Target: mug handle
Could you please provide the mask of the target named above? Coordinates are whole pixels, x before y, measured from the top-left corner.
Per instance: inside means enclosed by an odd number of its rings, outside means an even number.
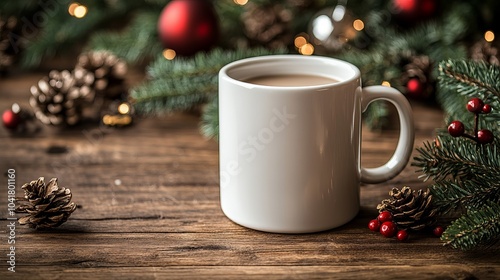
[[[394,88],[383,86],[370,86],[362,89],[362,111],[364,112],[370,103],[376,100],[386,100],[393,104],[397,110],[400,121],[400,133],[398,143],[394,153],[390,160],[388,162],[381,166],[373,168],[360,168],[360,180],[365,183],[380,183],[391,179],[400,173],[405,167],[409,160],[413,149],[414,139],[414,123],[412,111],[410,104],[403,94]]]

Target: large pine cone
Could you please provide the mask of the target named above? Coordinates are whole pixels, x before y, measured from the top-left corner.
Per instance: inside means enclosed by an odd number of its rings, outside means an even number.
[[[242,19],[244,26],[246,36],[253,42],[273,49],[285,47],[291,43],[293,36],[291,33],[289,25],[292,19],[292,12],[289,10],[278,4],[272,4],[260,6],[252,3],[245,5],[246,10],[242,15]]]
[[[68,218],[76,208],[76,204],[71,202],[72,196],[70,189],[58,186],[57,178],[53,178],[46,185],[42,176],[39,179],[23,185],[22,188],[25,193],[24,199],[16,209],[17,212],[27,213],[30,215],[22,217],[18,220],[21,225],[28,225],[29,227],[39,229],[56,227],[67,221]]]
[[[54,70],[50,72],[48,77],[42,78],[37,84],[32,86],[30,90],[32,95],[30,99],[30,104],[34,111],[36,117],[44,124],[59,125],[74,125],[79,122],[82,117],[83,107],[93,102],[95,95],[93,88],[94,76],[90,73],[82,69],[77,69],[72,73],[66,70],[61,72]]]
[[[127,66],[126,62],[122,60],[112,53],[107,51],[94,51],[90,52],[84,53],[79,56],[75,69],[82,69],[94,74],[95,79],[93,87],[97,94],[110,99],[116,98],[127,92],[127,88],[124,79],[127,72]]]
[[[481,40],[477,42],[470,48],[470,55],[473,60],[478,61],[483,61],[490,64],[496,65],[500,65],[500,63],[498,49],[493,43],[485,41],[486,40]]]
[[[377,207],[379,212],[388,211],[393,215],[393,220],[399,229],[421,230],[434,224],[435,224],[438,212],[438,209],[434,207],[432,201],[433,197],[428,189],[425,191],[421,190],[415,191],[405,185],[401,190],[394,188],[388,193],[392,198],[383,200]]]

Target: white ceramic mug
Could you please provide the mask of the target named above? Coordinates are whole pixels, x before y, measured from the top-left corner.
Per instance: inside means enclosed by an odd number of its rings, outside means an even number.
[[[353,65],[340,60],[319,56],[276,55],[245,59],[225,65],[219,72],[219,110],[220,192],[221,208],[227,217],[238,224],[257,230],[282,233],[301,233],[323,231],[343,225],[356,216],[360,205],[360,183],[379,183],[389,180],[401,172],[407,163],[413,148],[414,134],[412,111],[407,99],[396,89],[383,86],[373,86],[362,88],[359,70]],[[400,120],[400,136],[394,155],[386,164],[376,168],[364,168],[360,166],[361,115],[370,102],[379,99],[390,101],[396,107]],[[321,85],[289,87],[255,85],[244,81],[256,76],[305,74],[330,77],[340,82]]]

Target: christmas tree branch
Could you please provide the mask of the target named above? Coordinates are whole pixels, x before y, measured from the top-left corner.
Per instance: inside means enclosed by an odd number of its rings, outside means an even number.
[[[478,97],[491,105],[494,109],[491,113],[482,117],[480,125],[482,127],[489,122],[497,122],[496,126],[490,128],[500,133],[500,95],[500,79],[498,79],[500,72],[500,67],[494,65],[490,65],[482,62],[447,60],[440,63],[439,68],[440,74],[439,78],[440,84],[440,88],[437,97],[451,120],[459,118],[466,122],[472,122],[473,116],[467,113],[464,104],[469,98]]]
[[[486,184],[483,179],[475,178],[470,180],[460,181],[456,181],[446,180],[435,183],[431,188],[431,192],[435,199],[436,206],[439,207],[441,212],[444,213],[463,207],[467,209],[474,209],[479,208],[489,202],[500,203],[500,175],[498,175],[493,178],[488,178]],[[495,183],[491,184],[491,181],[496,181]]]
[[[268,50],[267,49],[255,49],[231,51],[216,49],[208,53],[200,53],[191,58],[181,58],[171,61],[167,60],[161,56],[149,67],[148,72],[150,77],[150,81],[133,89],[131,93],[132,100],[137,111],[144,114],[160,114],[178,110],[184,110],[209,101],[217,96],[218,82],[218,72],[220,68],[230,62],[249,57],[283,53],[286,51],[282,50]],[[203,128],[210,136],[214,136],[218,130],[218,118],[206,117]],[[212,112],[217,108],[211,108]],[[217,105],[215,102],[212,107]]]
[[[218,118],[218,96],[210,101],[206,106],[203,113],[200,128],[201,132],[206,138],[218,140],[219,133]]]
[[[500,204],[490,203],[477,210],[470,210],[464,215],[452,223],[443,234],[441,238],[445,243],[443,244],[464,250],[472,249],[482,244],[490,244],[499,240],[500,236]]]
[[[491,102],[492,97],[491,94],[495,95],[497,100],[500,98],[500,84],[498,78],[500,74],[500,67],[495,65],[490,65],[483,62],[478,62],[458,60],[447,60],[439,63],[439,70],[441,74],[440,78],[441,86],[451,91],[455,91],[462,95],[470,97],[478,95],[487,102]]]
[[[464,138],[453,138],[448,135],[442,135],[437,137],[435,143],[425,142],[423,147],[418,147],[419,156],[415,157],[412,165],[420,168],[420,172],[424,173],[425,180],[431,178],[437,181],[443,180],[450,176],[454,178],[468,178],[480,176],[483,174],[500,174],[500,152],[498,149],[499,138],[494,143],[495,145],[478,145],[474,142]],[[491,177],[492,183],[496,180]]]
[[[126,30],[120,33],[112,32],[104,32],[98,33],[91,37],[89,44],[86,48],[96,50],[104,49],[112,52],[130,63],[136,63],[148,57],[155,57],[161,52],[162,48],[157,37],[157,26],[156,22],[159,15],[159,11],[148,11],[137,14]]]

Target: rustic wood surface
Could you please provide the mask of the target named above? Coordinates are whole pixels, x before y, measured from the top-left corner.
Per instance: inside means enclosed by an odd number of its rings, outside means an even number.
[[[409,242],[404,243],[370,232],[365,225],[378,214],[375,208],[392,187],[410,186],[416,188],[426,187],[410,165],[398,176],[387,183],[361,186],[361,211],[354,220],[342,227],[321,233],[293,235],[271,234],[243,228],[229,221],[220,210],[218,178],[218,148],[216,142],[204,139],[198,132],[199,117],[194,114],[174,114],[166,117],[141,119],[132,127],[124,129],[110,129],[91,125],[63,130],[47,128],[35,135],[13,136],[1,128],[0,170],[2,175],[0,198],[1,235],[0,242],[1,279],[115,279],[149,279],[202,278],[287,279],[291,278],[382,279],[495,279],[500,273],[499,246],[474,252],[463,252],[442,246],[439,239],[429,234],[413,234]],[[21,185],[42,176],[46,178],[58,177],[60,184],[71,189],[74,201],[80,205],[67,222],[57,229],[38,231],[16,225],[16,273],[8,272],[6,263],[9,246],[7,242],[7,172],[10,167],[16,170],[17,194],[22,195]],[[398,134],[396,129],[376,133],[364,129],[362,161],[365,166],[376,166],[386,161],[392,153]],[[14,102],[27,104],[29,87],[45,73],[19,73],[0,80],[0,110],[5,110]],[[413,103],[416,121],[416,146],[433,139],[435,128],[442,126],[442,113],[439,109]],[[131,73],[131,83],[140,81],[142,75]]]

